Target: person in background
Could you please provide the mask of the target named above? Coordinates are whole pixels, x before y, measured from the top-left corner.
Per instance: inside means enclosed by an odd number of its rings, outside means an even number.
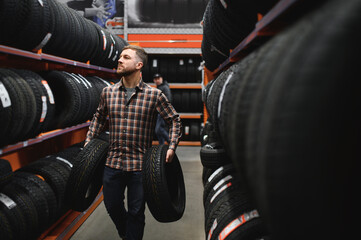
[[[115,84],[104,88],[102,92],[99,105],[90,124],[85,141],[85,145],[92,139],[96,137],[105,129],[107,118],[109,118],[109,149],[105,165],[103,179],[103,188],[104,204],[122,239],[133,240],[141,240],[143,236],[145,223],[145,202],[142,181],[143,160],[146,150],[151,147],[157,116],[160,115],[170,126],[169,136],[170,140],[169,147],[166,154],[165,162],[172,162],[181,134],[181,124],[180,117],[163,92],[146,84],[141,77],[141,70],[147,61],[147,53],[139,46],[127,45],[123,50],[118,61],[117,73],[122,76],[121,80]],[[124,202],[126,187],[128,210],[125,209]]]
[[[167,129],[166,123],[160,115],[158,115],[156,124],[155,131],[158,141],[160,145],[164,144],[165,142],[170,143],[169,135]],[[156,84],[157,88],[163,92],[167,98],[170,103],[172,100],[171,90],[170,89],[167,81],[164,80],[162,76],[158,73],[155,73],[153,77],[153,82]]]

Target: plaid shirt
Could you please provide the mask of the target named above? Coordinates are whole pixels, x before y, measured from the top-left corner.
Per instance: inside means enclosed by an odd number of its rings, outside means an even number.
[[[137,86],[129,101],[127,101],[126,90],[121,81],[114,85],[105,87],[102,92],[100,102],[89,128],[86,139],[86,142],[99,135],[105,128],[108,114],[109,116],[110,148],[107,156],[106,165],[112,168],[121,169],[125,171],[141,171],[143,159],[146,150],[151,146],[158,112],[163,117],[170,127],[170,137],[171,141],[168,147],[175,150],[181,135],[181,123],[179,115],[171,104],[160,90],[151,87],[141,80]]]

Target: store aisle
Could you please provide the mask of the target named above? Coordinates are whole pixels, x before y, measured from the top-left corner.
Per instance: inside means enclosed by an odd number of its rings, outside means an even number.
[[[186,191],[186,207],[184,215],[179,221],[171,223],[159,223],[153,218],[148,209],[146,209],[146,223],[144,236],[143,240],[166,240],[170,239],[175,240],[201,240],[205,239],[204,228],[204,213],[202,201],[203,188],[201,179],[202,171],[202,167],[199,155],[200,147],[179,146],[177,150],[177,154],[181,164],[184,176]],[[108,240],[119,239],[115,228],[105,209],[103,202],[97,208],[70,239],[73,240],[95,240],[104,239]]]

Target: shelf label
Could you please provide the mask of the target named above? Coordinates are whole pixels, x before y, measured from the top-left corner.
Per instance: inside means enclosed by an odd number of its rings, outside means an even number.
[[[28,141],[24,141],[23,143],[23,147],[27,147],[28,145]]]
[[[6,195],[2,193],[0,193],[0,201],[9,209],[11,209],[15,207],[16,205],[16,203],[10,198]]]
[[[50,88],[46,80],[43,80],[41,81],[47,92],[49,97],[49,101],[51,104],[55,104],[54,97]]]
[[[0,82],[0,99],[2,103],[3,108],[10,107],[11,105],[11,100],[7,91],[5,87],[1,81]]]

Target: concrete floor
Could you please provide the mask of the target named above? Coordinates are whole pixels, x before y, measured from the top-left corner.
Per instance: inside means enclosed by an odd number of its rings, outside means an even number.
[[[185,182],[186,192],[186,208],[183,216],[179,221],[171,223],[160,223],[155,220],[147,208],[145,213],[146,217],[146,222],[143,240],[166,240],[170,239],[175,240],[201,240],[205,239],[204,226],[204,212],[202,200],[203,191],[203,187],[201,179],[202,171],[202,167],[199,155],[200,147],[179,146],[176,153],[180,161],[182,168]],[[106,211],[103,202],[102,202],[70,239],[73,240],[96,240],[103,239],[108,240],[119,239],[116,229]]]

